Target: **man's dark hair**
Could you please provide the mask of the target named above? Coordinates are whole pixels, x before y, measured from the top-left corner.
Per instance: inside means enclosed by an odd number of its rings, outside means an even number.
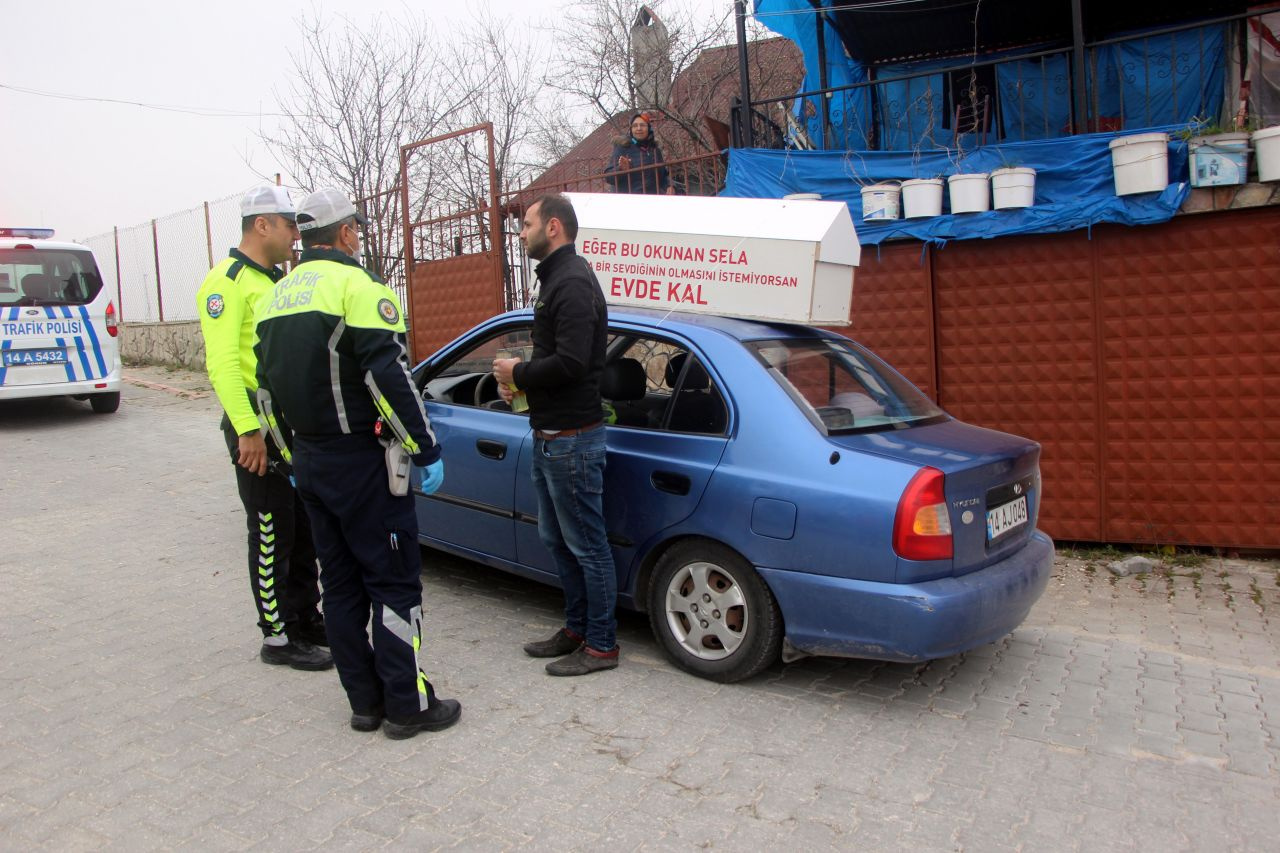
[[[279,214],[258,213],[242,217],[241,227],[242,235],[247,234],[253,229],[254,222],[260,217],[282,216]]]
[[[317,229],[301,231],[301,241],[304,248],[308,248],[318,245],[332,246],[336,243],[340,229],[344,225],[349,225],[354,228],[358,227],[354,215],[338,222]]]
[[[566,238],[571,242],[576,240],[578,229],[578,222],[573,206],[567,197],[559,193],[548,193],[540,197],[536,202],[539,206],[541,220],[544,224],[553,218],[558,219],[563,227]]]

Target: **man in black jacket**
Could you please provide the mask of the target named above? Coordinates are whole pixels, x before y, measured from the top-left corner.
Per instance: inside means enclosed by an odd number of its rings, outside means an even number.
[[[503,395],[509,402],[514,388],[526,392],[535,439],[532,476],[539,501],[539,534],[557,564],[565,597],[566,625],[549,639],[525,644],[524,651],[532,657],[557,657],[545,667],[550,675],[575,676],[618,666],[615,613],[616,574],[606,532],[603,510],[605,439],[599,386],[605,359],[607,311],[602,291],[588,262],[576,254],[577,219],[570,202],[562,195],[549,193],[527,208],[520,237],[530,258],[541,261],[535,270],[540,286],[534,312],[532,360],[524,362],[517,358],[495,359],[493,369]]]

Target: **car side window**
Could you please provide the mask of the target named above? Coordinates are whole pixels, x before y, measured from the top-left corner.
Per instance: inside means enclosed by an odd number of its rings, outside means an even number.
[[[624,339],[615,335],[608,348],[609,357],[600,383],[608,421],[620,426],[705,434],[723,434],[727,423],[727,411],[722,394],[697,357],[675,344],[657,339],[638,337]]]
[[[492,364],[495,358],[518,357],[526,361],[532,357],[531,329],[527,326],[506,329],[482,341],[451,359],[432,372],[423,389],[424,399],[439,402],[511,412],[511,408],[500,396],[496,379],[492,373]]]

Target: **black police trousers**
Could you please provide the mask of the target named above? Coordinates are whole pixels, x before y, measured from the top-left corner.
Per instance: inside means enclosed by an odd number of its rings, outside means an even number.
[[[290,625],[321,620],[316,606],[320,600],[316,554],[309,519],[297,494],[285,476],[269,468],[265,476],[258,476],[235,463],[238,457],[238,436],[224,416],[222,428],[235,470],[239,495],[246,513],[248,537],[248,562],[251,591],[259,615],[258,623],[264,637],[286,634]]]
[[[420,666],[422,592],[417,520],[412,493],[398,497],[390,494],[383,448],[373,436],[338,435],[322,437],[294,436],[293,462],[297,486],[309,515],[321,567],[325,620],[332,655],[353,712],[368,712],[382,707],[389,718],[406,718],[428,707],[430,685]],[[372,614],[372,647],[367,628]]]

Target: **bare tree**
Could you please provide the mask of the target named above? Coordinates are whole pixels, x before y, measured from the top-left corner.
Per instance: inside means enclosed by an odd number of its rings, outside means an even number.
[[[546,84],[560,88],[571,101],[590,108],[598,121],[610,121],[620,114],[641,108],[658,112],[682,138],[677,153],[686,154],[717,149],[702,118],[716,111],[726,85],[735,88],[738,75],[736,59],[727,48],[735,42],[733,6],[726,2],[722,12],[699,15],[681,0],[579,0],[550,29],[559,51]],[[775,69],[752,61],[752,84],[773,74]],[[698,62],[717,46],[726,50],[716,61]],[[749,20],[749,35],[754,38],[769,34]],[[646,55],[652,50],[666,50],[666,56]],[[671,130],[661,135],[672,141]],[[683,78],[686,85],[670,84]]]
[[[446,51],[436,44],[425,17],[407,14],[402,20],[386,22],[376,16],[358,25],[346,17],[326,22],[304,16],[300,22],[301,47],[290,53],[298,73],[285,92],[275,92],[285,117],[275,132],[261,134],[261,139],[290,170],[304,191],[333,184],[366,202],[370,219],[381,226],[370,229],[368,250],[375,267],[387,278],[398,272],[400,242],[397,186],[400,144],[433,135],[454,123],[477,94],[454,63],[443,61]]]
[[[642,92],[651,86],[637,86],[636,73],[638,57],[631,30],[638,24],[665,28],[665,46],[669,52],[669,65],[663,64],[663,72],[677,77],[708,47],[726,43],[732,39],[732,10],[701,19],[686,5],[668,0],[582,0],[569,8],[558,22],[549,27],[559,51],[547,80],[548,85],[556,86],[572,98],[594,110],[599,119],[608,120],[621,112],[645,106],[663,108],[662,104],[642,103]],[[651,67],[650,63],[641,60],[640,67]]]
[[[563,103],[544,91],[537,70],[546,66],[545,56],[533,42],[516,37],[508,23],[481,12],[444,44],[423,16],[407,13],[402,20],[373,19],[359,24],[343,17],[336,26],[305,18],[301,23],[302,47],[293,54],[298,74],[285,95],[276,94],[287,117],[277,132],[261,137],[307,190],[334,183],[366,202],[371,223],[368,242],[371,265],[389,279],[399,276],[403,231],[399,182],[400,146],[492,122],[500,194],[522,184],[543,167],[572,122]],[[414,150],[408,161],[410,221],[421,222],[486,207],[489,189],[488,151],[482,135],[469,134]],[[452,225],[421,237],[434,245],[418,247],[432,256],[488,248],[485,216],[476,214],[467,228]]]

